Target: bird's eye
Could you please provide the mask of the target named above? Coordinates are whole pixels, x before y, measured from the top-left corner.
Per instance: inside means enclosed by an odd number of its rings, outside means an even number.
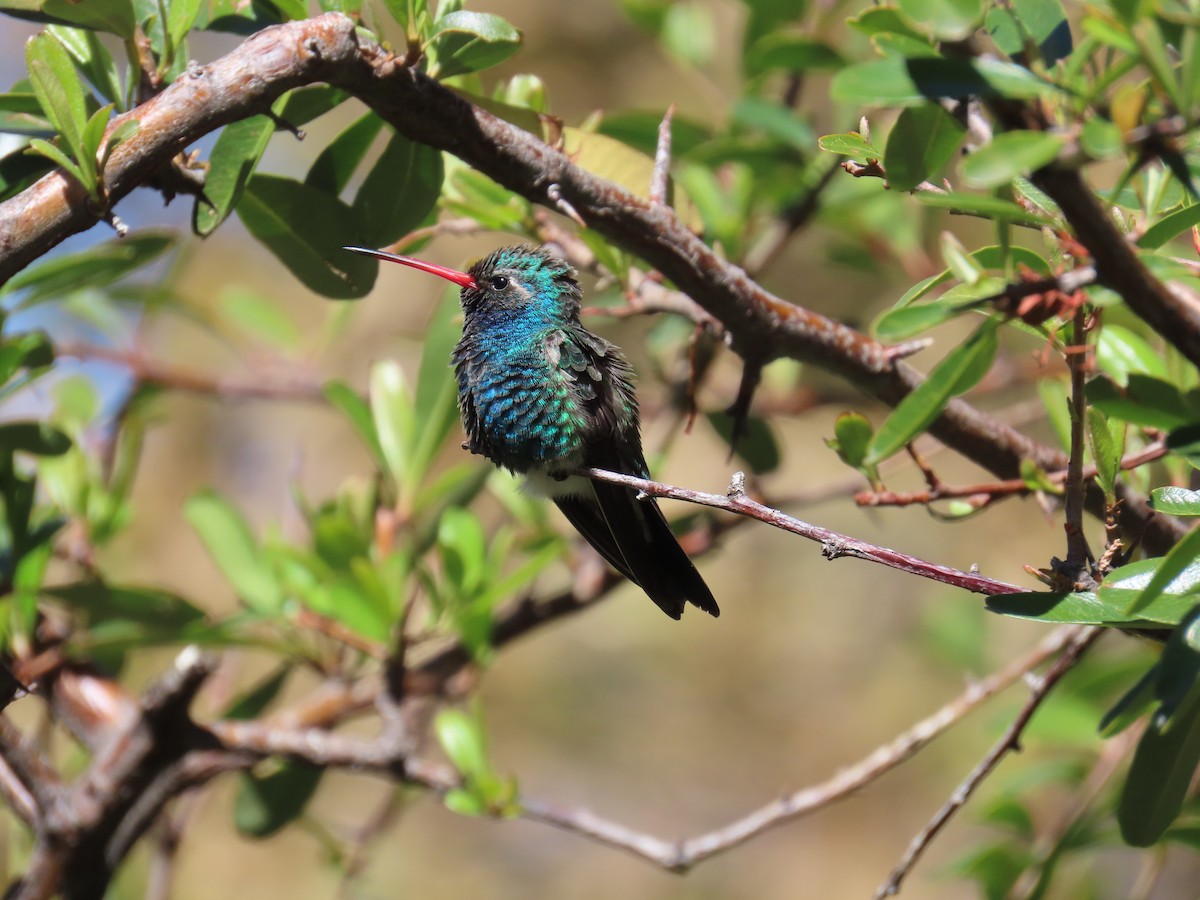
[[[493,289],[498,291],[502,291],[508,287],[509,283],[508,277],[502,275],[498,275],[491,278],[490,284]]]

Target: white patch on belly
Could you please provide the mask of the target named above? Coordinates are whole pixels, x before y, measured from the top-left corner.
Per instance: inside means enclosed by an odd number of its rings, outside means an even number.
[[[570,497],[579,497],[590,498],[593,493],[592,485],[590,480],[576,475],[569,476],[565,479],[559,480],[543,472],[528,472],[522,483],[522,489],[529,495],[553,500]]]

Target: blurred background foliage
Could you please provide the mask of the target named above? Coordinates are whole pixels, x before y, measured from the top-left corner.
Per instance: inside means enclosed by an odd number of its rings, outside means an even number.
[[[633,587],[498,654],[489,643],[493,610],[515,597],[565,589],[579,551],[550,510],[520,494],[510,476],[462,453],[448,356],[457,334],[457,297],[339,248],[393,243],[459,267],[500,244],[542,235],[533,207],[454,158],[406,140],[339,90],[311,86],[199,143],[206,199],[137,192],[117,208],[130,233],[117,239],[97,228],[66,242],[3,286],[1,485],[5,514],[1,628],[14,659],[36,656],[51,625],[66,653],[140,688],[187,642],[224,650],[219,679],[201,698],[200,717],[254,717],[333,679],[374,670],[403,618],[418,647],[458,638],[480,666],[470,703],[441,711],[430,738],[465,777],[445,802],[371,779],[283,764],[219,782],[191,803],[172,896],[395,896],[860,897],[874,889],[908,841],[1013,717],[1023,698],[1009,693],[861,795],[764,835],[681,878],[539,824],[471,816],[509,812],[515,790],[589,808],[661,835],[701,832],[859,758],[1044,636],[1046,622],[992,615],[971,595],[847,560],[831,566],[784,534],[753,523],[736,529],[699,565],[723,607],[721,620],[669,622]],[[672,175],[676,211],[775,294],[893,341],[934,336],[915,364],[936,374],[921,401],[892,416],[829,375],[788,360],[767,367],[747,438],[729,462],[727,408],[737,391],[740,363],[710,338],[698,338],[700,418],[686,434],[691,324],[675,316],[613,317],[638,260],[584,231],[601,273],[584,272],[591,325],[627,349],[638,371],[647,451],[661,480],[718,491],[743,467],[766,496],[821,524],[929,559],[1035,587],[1020,570],[1060,552],[1062,525],[1045,472],[1022,472],[1039,496],[978,511],[963,500],[937,508],[861,509],[847,501],[861,487],[921,488],[921,472],[890,462],[957,393],[1048,443],[1063,442],[1069,316],[1027,322],[991,315],[977,303],[1028,272],[1047,277],[1067,265],[1057,210],[1023,176],[1067,152],[1086,160],[1159,277],[1194,284],[1196,58],[1194,4],[930,3],[906,0],[893,7],[783,0],[552,2],[322,2],[355,15],[399,52],[420,45],[426,70],[485,108],[563,146],[582,167],[646,195],[660,119],[674,103]],[[1143,810],[1124,815],[1166,839],[1143,852],[1122,845],[1114,814],[1135,732],[1102,741],[1098,721],[1157,661],[1155,649],[1114,634],[1064,682],[1034,719],[1019,757],[1005,762],[907,886],[914,896],[1020,896],[1129,897],[1152,875],[1160,897],[1195,895],[1196,801],[1156,832]],[[0,192],[10,197],[59,164],[102,201],[105,152],[136,129],[103,134],[110,115],[265,25],[317,12],[304,2],[0,2],[14,16],[0,32]],[[1107,292],[1094,287],[1086,298],[1106,316],[1096,339],[1092,445],[1102,481],[1122,455],[1193,424],[1196,370]],[[1069,128],[988,136],[926,95],[903,61],[931,60],[937,76],[1043,104]],[[1102,620],[1177,624],[1193,605],[1195,581],[1166,578],[1165,605],[1142,591],[1163,560],[1152,560],[1108,598]],[[1180,637],[1134,713],[1156,698],[1194,724],[1195,647]],[[1194,456],[1182,433],[1173,456],[1123,475],[1136,488],[1187,487]],[[1125,142],[1139,126],[1181,116],[1179,141],[1153,159]],[[143,896],[151,870],[143,847],[122,870],[112,896]],[[980,481],[971,464],[918,444],[945,483]],[[19,824],[5,821],[4,865],[19,872],[30,848]],[[969,65],[939,53],[973,34],[995,51]],[[140,27],[154,64],[140,74],[127,51]],[[1192,494],[1159,495],[1170,513],[1196,515]],[[46,727],[28,700],[10,708],[20,725]],[[77,769],[84,752],[63,740],[54,752]],[[850,177],[842,158],[888,177]]]

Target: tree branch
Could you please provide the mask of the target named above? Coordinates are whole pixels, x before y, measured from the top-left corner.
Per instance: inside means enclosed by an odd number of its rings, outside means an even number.
[[[1070,626],[1065,630],[1069,633],[1070,641],[1063,653],[1045,674],[1034,683],[1028,699],[1013,721],[988,753],[953,793],[950,799],[913,840],[900,863],[876,893],[876,900],[897,894],[903,880],[935,837],[1009,752],[1018,749],[1020,736],[1036,711],[1055,685],[1079,660],[1087,650],[1103,633],[1104,629],[1091,626]]]
[[[625,486],[654,497],[673,499],[710,507],[748,517],[822,544],[822,555],[831,560],[846,556],[867,560],[976,593],[993,595],[1022,592],[1022,588],[976,574],[932,563],[901,552],[877,546],[819,526],[813,525],[753,500],[745,494],[736,475],[733,484],[725,495],[705,493],[597,468],[582,468],[578,473],[582,476]]]

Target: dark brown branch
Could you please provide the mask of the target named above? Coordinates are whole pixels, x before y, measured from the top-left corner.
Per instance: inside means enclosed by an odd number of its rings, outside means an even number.
[[[62,786],[57,775],[34,749],[30,748],[20,733],[4,715],[0,715],[0,790],[8,801],[10,807],[26,824],[33,825],[38,822],[59,796]]]

